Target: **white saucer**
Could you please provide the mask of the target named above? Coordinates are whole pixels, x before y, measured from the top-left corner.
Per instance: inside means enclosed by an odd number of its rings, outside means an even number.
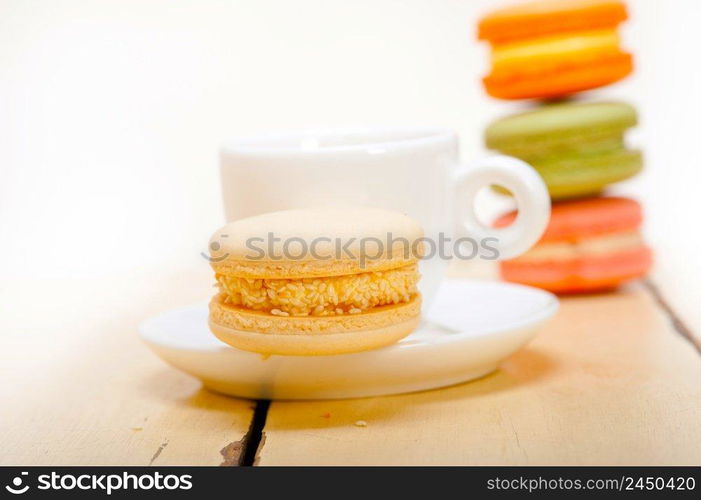
[[[222,343],[209,332],[207,325],[207,305],[203,304],[171,311],[145,321],[140,327],[141,336],[154,352],[171,365],[200,379],[207,388],[225,394],[256,399],[333,399],[385,395],[431,389],[467,381],[483,376],[495,370],[502,361],[526,344],[535,334],[538,328],[558,310],[558,301],[552,294],[533,288],[507,283],[454,280],[445,280],[426,319],[416,331],[396,344],[376,350],[350,354],[305,357],[273,355],[267,358],[257,354],[239,350]]]

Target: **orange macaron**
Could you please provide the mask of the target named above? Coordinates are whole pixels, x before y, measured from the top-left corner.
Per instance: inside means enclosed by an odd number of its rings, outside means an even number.
[[[628,18],[625,4],[619,0],[542,0],[504,8],[493,12],[481,19],[478,28],[478,37],[492,45],[491,72],[483,80],[487,93],[494,97],[505,99],[558,98],[577,92],[603,86],[618,81],[632,72],[633,66],[632,56],[621,49],[617,26]]]
[[[652,252],[643,240],[640,231],[642,212],[640,205],[635,200],[619,197],[600,197],[553,204],[550,224],[537,245],[523,255],[500,264],[501,277],[505,280],[534,286],[558,293],[592,292],[613,289],[626,282],[644,276],[652,266]],[[505,227],[515,220],[516,213],[509,213],[496,221],[496,227]]]

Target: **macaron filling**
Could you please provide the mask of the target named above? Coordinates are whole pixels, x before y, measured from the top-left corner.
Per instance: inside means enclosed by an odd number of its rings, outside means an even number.
[[[494,72],[507,72],[529,73],[534,72],[535,67],[533,63],[534,58],[539,58],[539,63],[544,64],[562,65],[564,57],[577,57],[577,63],[595,62],[606,58],[620,55],[623,51],[619,48],[620,38],[616,30],[598,30],[595,31],[555,36],[534,40],[530,40],[494,47],[491,58]]]
[[[328,316],[348,314],[358,314],[377,307],[411,302],[418,293],[417,286],[420,276],[416,263],[392,269],[329,277],[322,277],[291,279],[255,279],[217,273],[216,280],[224,303],[257,311],[267,312],[277,316]]]
[[[553,241],[540,243],[524,254],[512,260],[513,262],[566,260],[578,257],[604,255],[632,250],[645,245],[640,231],[628,231],[621,233],[613,233],[571,241]]]

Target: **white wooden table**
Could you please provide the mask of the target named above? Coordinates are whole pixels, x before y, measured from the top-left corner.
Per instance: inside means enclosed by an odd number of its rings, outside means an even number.
[[[527,347],[508,360],[498,372],[474,382],[438,390],[398,396],[336,401],[259,403],[221,396],[202,389],[196,380],[165,365],[140,343],[136,331],[137,322],[154,313],[198,300],[212,293],[210,275],[198,271],[169,276],[125,275],[91,283],[86,281],[5,282],[0,295],[3,301],[0,388],[0,440],[2,464],[156,464],[234,465],[254,461],[260,465],[304,464],[701,464],[701,354],[673,313],[674,303],[662,304],[649,282],[634,284],[617,293],[565,298],[560,312]],[[484,278],[482,267],[452,269],[455,276]],[[56,297],[55,303],[36,300],[37,285],[44,297]],[[354,425],[359,419],[368,423],[364,428]]]

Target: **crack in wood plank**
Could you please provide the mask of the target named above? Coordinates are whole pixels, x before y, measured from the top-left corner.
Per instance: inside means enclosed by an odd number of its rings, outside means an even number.
[[[259,464],[261,452],[266,440],[266,435],[265,431],[261,431],[261,434],[260,439],[257,445],[255,454],[253,462],[251,465],[256,466]]]
[[[254,413],[249,430],[244,438],[244,444],[243,453],[240,461],[240,465],[245,466],[256,466],[259,460],[261,450],[266,438],[264,430],[271,401],[269,400],[257,400]]]
[[[219,466],[252,466],[257,465],[262,447],[265,442],[265,434],[264,429],[270,404],[269,400],[258,400],[255,405],[253,415],[247,432],[240,440],[231,442],[220,450],[220,453],[224,459]]]
[[[701,341],[695,336],[691,330],[674,310],[662,294],[658,286],[650,279],[642,280],[643,287],[649,292],[656,303],[669,319],[673,329],[685,339],[692,344],[699,354],[701,354]]]

